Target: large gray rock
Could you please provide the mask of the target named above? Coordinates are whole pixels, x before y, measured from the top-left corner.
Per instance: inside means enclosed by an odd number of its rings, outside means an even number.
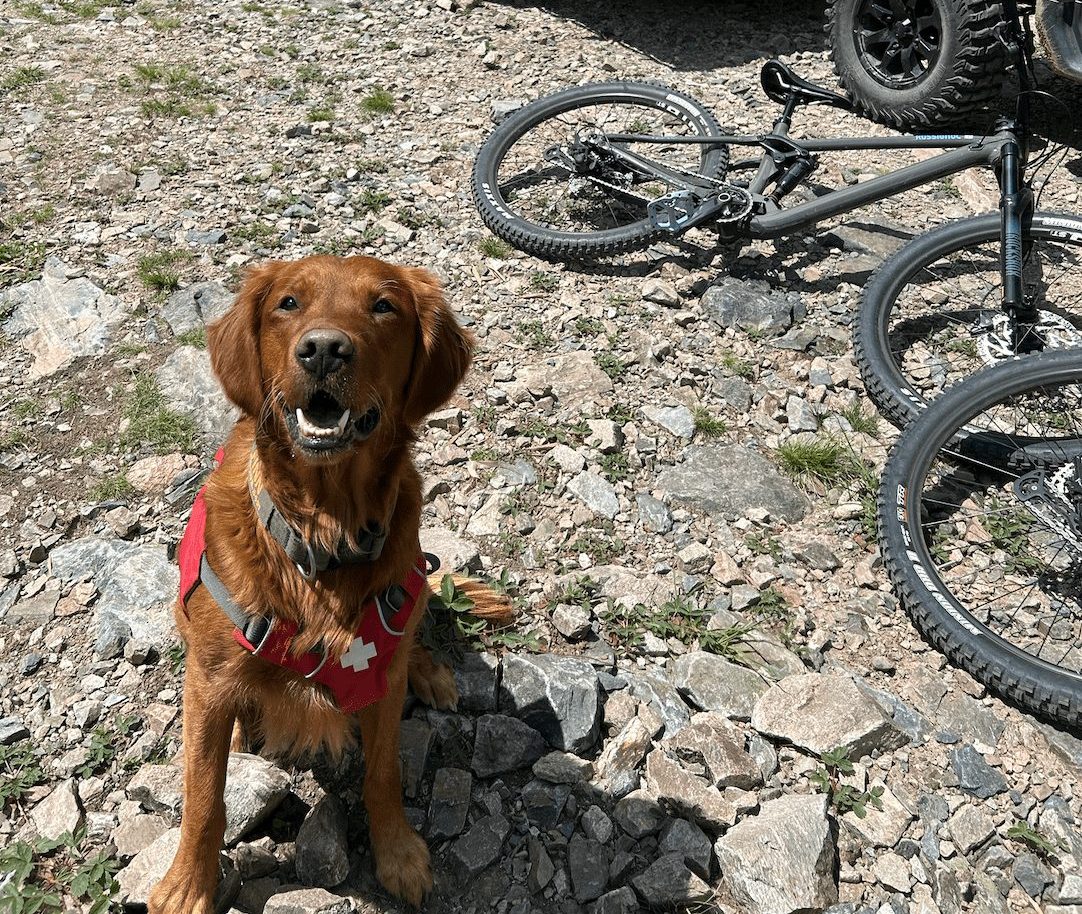
[[[640,778],[638,770],[652,745],[651,736],[639,717],[634,717],[611,739],[607,741],[595,764],[596,777],[595,786],[608,797],[619,799],[638,787]]]
[[[734,328],[771,335],[781,335],[795,322],[803,319],[806,309],[800,294],[773,292],[765,282],[753,281],[743,281],[730,277],[723,277],[720,282],[705,291],[700,300],[701,309],[716,323],[725,328]]]
[[[687,724],[690,719],[690,710],[675,687],[667,680],[649,673],[635,674],[628,673],[629,689],[632,696],[639,701],[644,703],[664,720],[664,735],[671,736]]]
[[[545,753],[547,747],[543,736],[527,724],[513,717],[495,714],[481,716],[477,722],[473,756],[471,766],[474,774],[480,777],[487,777],[529,767]]]
[[[435,555],[440,561],[440,574],[477,570],[480,568],[480,556],[477,546],[446,527],[423,527],[420,533],[421,547],[424,551]]]
[[[287,890],[271,896],[263,909],[263,914],[348,914],[355,909],[350,898],[336,896],[321,888],[299,889]]]
[[[528,655],[507,654],[503,662],[503,672],[500,688],[500,709],[521,719],[539,732],[556,748],[581,754],[589,750],[597,742],[602,714],[601,689],[596,672],[589,662],[576,658],[548,654]]]
[[[662,749],[655,749],[647,756],[645,772],[646,787],[650,794],[662,802],[663,806],[692,819],[703,828],[716,834],[735,823],[737,818],[737,807],[715,787],[703,778],[685,769]]]
[[[849,830],[861,837],[866,844],[879,847],[893,848],[904,835],[914,815],[884,783],[870,783],[869,788],[881,787],[880,808],[868,805],[864,816],[859,816],[853,811],[846,812],[841,819]]]
[[[161,314],[174,334],[179,336],[200,328],[222,316],[230,307],[234,298],[233,294],[218,282],[208,281],[193,284],[170,295],[161,309]]]
[[[93,578],[100,595],[95,605],[98,627],[95,649],[103,656],[117,656],[129,638],[160,645],[170,638],[173,630],[172,605],[176,598],[179,581],[178,569],[168,557],[164,546],[139,545],[119,540],[85,537],[56,547],[50,555],[52,573],[68,583]]]
[[[763,783],[762,773],[758,764],[746,750],[744,734],[728,721],[722,713],[708,712],[695,715],[689,725],[664,741],[663,746],[682,760],[702,767],[711,783],[718,788],[735,787],[744,790],[753,790]]]
[[[800,911],[825,909],[838,901],[838,890],[833,877],[836,852],[827,816],[827,798],[823,795],[782,797],[764,804],[758,815],[747,817],[716,841],[715,848],[721,871],[723,885],[740,908],[750,914],[790,914]]]
[[[748,720],[758,698],[767,691],[768,685],[756,672],[746,667],[735,664],[717,655],[701,651],[694,651],[678,657],[674,665],[674,683],[679,691],[696,706],[707,711],[718,711],[734,719]]]
[[[116,900],[131,907],[145,908],[150,892],[166,873],[173,861],[180,843],[180,828],[173,828],[166,832],[132,859],[130,863],[117,874],[119,890]],[[213,910],[224,911],[228,909],[239,888],[239,875],[229,859],[223,854],[218,858],[224,874],[216,890]]]
[[[349,875],[349,869],[346,807],[336,796],[330,795],[320,800],[309,812],[301,826],[296,839],[296,857],[295,862],[297,877],[305,885],[328,888],[338,885]]]
[[[994,834],[995,825],[991,817],[979,806],[967,804],[958,809],[948,822],[947,827],[952,841],[962,854],[969,854]]]
[[[209,354],[206,350],[190,346],[181,346],[174,351],[155,373],[155,378],[171,409],[191,415],[203,432],[217,440],[224,440],[236,419],[238,412],[225,397],[211,369]]]
[[[490,653],[465,653],[460,662],[454,664],[453,670],[458,691],[458,710],[466,712],[482,713],[495,711],[497,707],[497,686],[500,664],[499,658]]]
[[[803,518],[808,506],[806,497],[766,459],[754,451],[739,445],[717,446],[697,445],[689,448],[682,463],[666,470],[658,476],[655,488],[678,500],[688,503],[710,514],[732,519],[745,515],[749,509],[764,509],[770,516],[791,522]]]
[[[37,804],[30,812],[30,820],[38,835],[49,840],[55,840],[67,833],[73,834],[82,822],[83,816],[73,781],[69,779],[58,784],[47,797]]]
[[[0,314],[13,311],[3,327],[4,334],[17,340],[35,358],[28,375],[31,379],[50,375],[70,364],[76,357],[99,355],[104,352],[114,326],[124,318],[128,309],[119,299],[105,292],[85,277],[68,278],[70,269],[52,257],[47,262],[41,279],[23,283],[0,292]]]
[[[758,701],[752,715],[752,726],[761,733],[793,744],[819,755],[841,746],[855,760],[877,749],[883,750],[896,748],[904,743],[906,738],[877,703],[855,684],[851,677],[840,673],[827,674],[810,673],[788,677],[771,687]]]
[[[231,846],[271,815],[290,792],[291,776],[268,760],[248,753],[231,753],[228,760],[225,793],[226,821],[225,843]]]
[[[452,768],[440,768],[435,775],[432,786],[428,822],[429,837],[438,840],[454,837],[461,833],[465,825],[470,803],[472,784],[472,775],[468,771]]]
[[[480,819],[452,845],[451,855],[459,871],[462,876],[475,876],[498,859],[504,850],[504,844],[511,830],[510,823],[502,815],[492,814]]]
[[[683,852],[674,852],[661,857],[653,862],[644,872],[632,880],[632,884],[643,901],[651,907],[668,909],[677,906],[693,905],[697,902],[711,901],[714,892],[702,879],[688,868]]]
[[[964,791],[980,798],[986,799],[1004,792],[1008,789],[1007,781],[1002,773],[991,767],[981,754],[970,744],[951,751],[950,756],[951,764],[959,780],[959,787]]]
[[[589,470],[584,470],[569,481],[566,488],[573,494],[594,513],[610,519],[614,518],[619,510],[619,501],[614,488],[608,481],[598,474]]]
[[[562,402],[573,404],[594,402],[597,398],[613,392],[612,380],[597,366],[591,353],[581,350],[551,357],[543,364],[519,370],[518,380],[533,393],[539,393],[550,388]]]
[[[611,858],[611,853],[602,843],[575,833],[572,837],[568,847],[568,866],[576,901],[581,904],[599,898],[607,888]]]

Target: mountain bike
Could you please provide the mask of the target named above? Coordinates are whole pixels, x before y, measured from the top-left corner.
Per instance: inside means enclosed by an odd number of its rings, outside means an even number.
[[[961,381],[934,401],[902,434],[886,463],[878,503],[879,544],[887,571],[904,607],[924,636],[952,661],[994,691],[1038,715],[1071,727],[1082,726],[1082,350],[1068,350],[1010,359]]]
[[[864,299],[854,347],[871,398],[892,421],[903,426],[937,392],[980,366],[1014,354],[1082,345],[1082,309],[1072,312],[1069,299],[1082,295],[1082,284],[1070,273],[1082,264],[1082,217],[1034,212],[1034,195],[1027,175],[1048,156],[1029,161],[1027,120],[1031,86],[1032,33],[1013,0],[1006,0],[1003,40],[1019,71],[1022,85],[1017,114],[998,118],[988,135],[798,138],[790,135],[794,113],[803,105],[826,105],[852,111],[849,100],[800,77],[779,60],[768,61],[760,71],[764,94],[784,107],[767,135],[726,135],[711,112],[691,96],[659,85],[623,81],[583,85],[531,102],[499,124],[480,148],[473,171],[473,195],[483,221],[494,234],[529,254],[552,260],[587,260],[645,248],[659,239],[676,238],[699,226],[715,228],[722,240],[779,237],[979,165],[993,169],[1001,190],[1000,212],[957,221],[918,238],[882,266]],[[940,155],[783,207],[783,203],[816,169],[821,152],[938,148]],[[731,162],[733,148],[760,147],[756,158]],[[965,307],[953,305],[961,294]]]

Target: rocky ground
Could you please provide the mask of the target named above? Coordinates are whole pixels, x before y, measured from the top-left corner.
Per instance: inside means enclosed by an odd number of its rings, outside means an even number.
[[[707,235],[602,268],[555,268],[492,243],[469,200],[468,170],[496,112],[572,82],[621,76],[666,81],[702,99],[738,131],[765,127],[771,112],[756,87],[760,62],[775,54],[830,85],[818,2],[549,4],[314,0],[310,4],[4,0],[0,5],[0,318],[0,832],[11,910],[52,891],[72,910],[104,910],[119,868],[117,898],[137,905],[176,847],[183,654],[171,629],[175,548],[193,495],[231,418],[208,371],[203,325],[226,307],[246,264],[319,252],[371,254],[436,269],[481,343],[475,369],[453,405],[432,418],[417,455],[427,480],[424,542],[450,566],[498,578],[517,597],[521,622],[460,659],[461,712],[446,715],[410,705],[402,725],[406,806],[433,850],[437,888],[426,910],[616,914],[641,909],[778,913],[827,908],[840,912],[1082,911],[1081,742],[1003,704],[925,645],[896,605],[879,561],[867,509],[892,431],[873,419],[850,353],[848,324],[869,271],[909,233],[995,205],[989,178],[972,174],[910,193],[799,238],[714,251]],[[242,755],[231,759],[224,908],[267,913],[397,909],[375,885],[359,796],[360,760],[291,769]],[[828,435],[843,443],[839,468],[818,483],[789,479],[776,453],[788,440]],[[1082,158],[1071,148],[1046,188],[1041,207],[1078,211]],[[855,181],[906,157],[874,153],[824,163],[816,181]],[[833,111],[810,111],[799,123],[832,134],[880,129]],[[72,832],[59,848],[29,845]]]

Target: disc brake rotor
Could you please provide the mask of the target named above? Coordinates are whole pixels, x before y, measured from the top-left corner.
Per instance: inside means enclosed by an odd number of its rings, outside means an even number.
[[[992,365],[1017,355],[1013,344],[1011,317],[1000,310],[990,315],[986,313],[982,315],[976,341],[978,353],[985,365]],[[1053,312],[1038,310],[1038,322],[1031,328],[1043,341],[1043,349],[1061,349],[1082,347],[1082,331],[1065,318]]]

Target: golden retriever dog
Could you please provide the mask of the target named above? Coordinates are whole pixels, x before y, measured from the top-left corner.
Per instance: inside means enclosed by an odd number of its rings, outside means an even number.
[[[179,851],[149,900],[150,914],[212,914],[225,821],[223,794],[229,750],[256,745],[268,753],[287,756],[348,747],[358,728],[367,765],[363,790],[377,877],[390,893],[416,906],[433,886],[428,847],[404,816],[399,767],[399,725],[408,683],[420,699],[438,708],[453,708],[458,699],[453,674],[414,639],[430,596],[419,540],[422,486],[411,457],[418,423],[449,399],[470,364],[474,339],[455,320],[436,277],[429,272],[368,258],[320,256],[259,266],[248,274],[231,310],[207,329],[211,362],[225,394],[243,413],[219,455],[219,464],[197,499],[181,549],[182,585],[174,616],[187,648],[183,711],[184,798]],[[481,614],[506,617],[506,605],[492,593]]]

